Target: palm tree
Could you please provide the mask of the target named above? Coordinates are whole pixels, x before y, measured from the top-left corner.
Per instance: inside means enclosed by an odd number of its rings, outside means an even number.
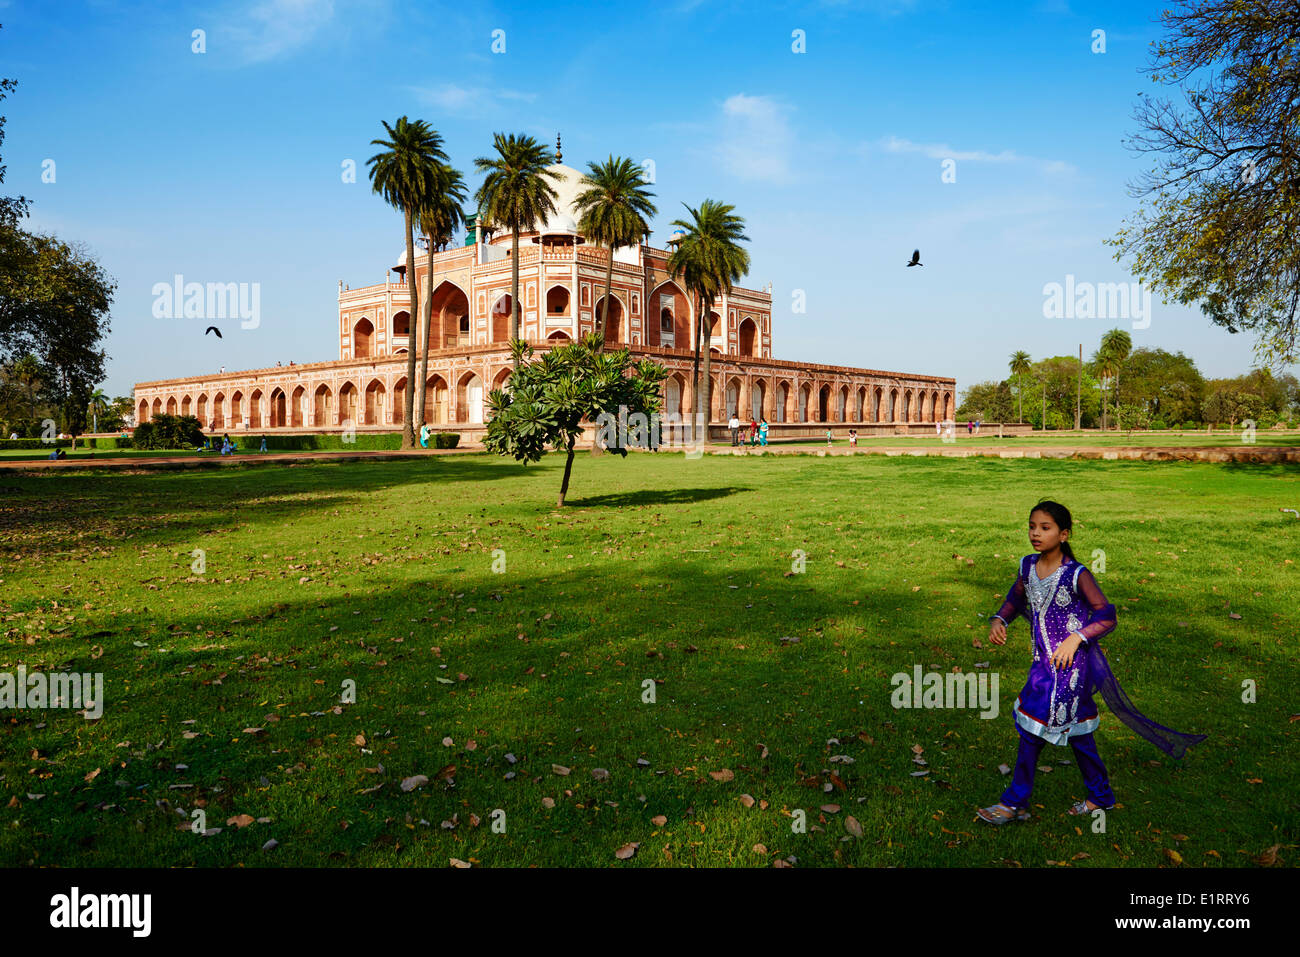
[[[1023,395],[1022,376],[1031,370],[1031,357],[1025,350],[1018,350],[1010,356],[1009,371],[1016,377],[1018,398],[1018,420],[1023,424]]]
[[[557,212],[553,202],[559,196],[547,180],[562,180],[562,174],[550,168],[555,155],[531,136],[496,133],[493,138],[497,157],[481,157],[474,160],[476,169],[487,175],[474,196],[480,212],[479,226],[508,228],[511,232],[512,276],[511,280],[512,340],[520,339],[519,268],[519,236],[522,231],[533,229],[539,221],[543,223]],[[519,369],[519,355],[514,355],[514,371]]]
[[[580,214],[578,229],[583,236],[605,246],[609,252],[605,282],[605,292],[595,331],[601,336],[598,351],[604,351],[606,320],[612,296],[612,270],[615,251],[619,248],[635,245],[649,230],[646,220],[656,214],[656,207],[649,201],[654,194],[647,191],[642,168],[628,157],[615,158],[611,155],[604,164],[589,162],[589,173],[582,177],[581,184],[586,189],[575,198],[575,208]]]
[[[718,296],[730,292],[733,282],[743,276],[749,268],[749,253],[738,244],[749,239],[743,232],[744,220],[733,214],[734,206],[707,199],[696,209],[686,206],[692,219],[675,221],[671,224],[685,231],[668,261],[669,272],[681,278],[698,303],[692,387],[695,400],[694,411],[697,415],[703,412],[706,429],[711,416],[710,359],[707,342],[703,349],[703,397],[700,388],[701,341],[711,338],[710,312]]]
[[[418,226],[427,243],[426,278],[423,315],[423,329],[420,366],[420,384],[417,419],[422,425],[425,420],[426,392],[429,341],[432,335],[432,302],[435,286],[433,279],[433,255],[436,247],[439,251],[450,243],[454,233],[465,221],[462,205],[467,198],[462,174],[451,166],[439,163],[432,177],[433,190],[423,200],[417,212]]]
[[[108,397],[101,388],[96,388],[90,397],[89,404],[89,411],[91,412],[93,422],[92,431],[98,433],[97,422],[99,412],[107,410],[109,403]]]
[[[374,189],[391,205],[402,210],[407,254],[406,274],[409,291],[407,382],[402,448],[412,448],[416,445],[413,418],[417,317],[417,289],[414,258],[413,223],[422,199],[433,192],[432,182],[437,164],[446,164],[448,158],[442,148],[443,138],[422,120],[412,122],[402,115],[393,127],[383,121],[389,140],[377,139],[370,141],[386,150],[368,159],[369,175]]]
[[[1119,397],[1118,393],[1120,368],[1127,359],[1132,349],[1132,340],[1128,332],[1118,327],[1107,332],[1102,336],[1099,353],[1110,359],[1113,364],[1114,380],[1114,403],[1118,408],[1119,402]]]

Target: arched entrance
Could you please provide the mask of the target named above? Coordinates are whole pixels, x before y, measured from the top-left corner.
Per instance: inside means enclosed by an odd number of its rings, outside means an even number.
[[[434,291],[431,307],[433,319],[430,323],[428,348],[433,349],[448,348],[469,344],[469,318],[470,310],[468,298],[462,289],[450,281],[443,281]]]
[[[477,374],[471,372],[462,377],[457,387],[457,419],[458,423],[477,424],[483,423],[483,381]]]
[[[449,403],[449,391],[446,381],[439,375],[434,375],[427,380],[426,385],[425,412],[425,422],[429,424],[444,424],[448,423]]]
[[[738,332],[738,351],[740,356],[754,356],[757,337],[757,326],[752,318],[746,317],[740,324]]]
[[[491,309],[490,318],[490,342],[508,342],[512,332],[511,309],[513,300],[508,293],[498,298]]]
[[[290,419],[293,427],[298,428],[304,427],[305,421],[306,391],[304,386],[299,385],[293,391],[290,403],[291,414]]]
[[[617,296],[612,296],[605,320],[604,331],[604,342],[609,343],[620,343],[624,340],[623,331],[623,319],[624,313],[622,304]],[[596,308],[593,314],[593,321],[599,317],[605,298],[601,295],[596,304]]]
[[[829,385],[822,385],[818,392],[818,421],[826,423],[829,419],[829,410],[831,389]]]
[[[373,355],[374,326],[369,319],[363,317],[354,324],[353,331],[353,358],[367,358]]]
[[[330,423],[332,399],[332,390],[322,382],[315,391],[313,405],[313,425],[322,426]]]
[[[366,389],[365,398],[365,413],[364,424],[371,425],[382,424],[384,420],[386,393],[384,385],[377,379],[373,379]]]
[[[359,394],[357,386],[349,380],[341,388],[339,394],[337,426],[357,425],[357,418]]]
[[[284,427],[286,423],[286,395],[280,388],[276,388],[270,396],[270,428]]]
[[[249,420],[250,428],[259,429],[263,427],[263,413],[262,409],[263,393],[259,390],[255,390],[250,396],[250,411]]]

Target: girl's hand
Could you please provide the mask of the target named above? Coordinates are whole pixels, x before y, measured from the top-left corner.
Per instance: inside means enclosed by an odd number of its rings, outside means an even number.
[[[1068,669],[1071,665],[1081,640],[1077,634],[1072,634],[1058,645],[1052,656],[1053,665],[1061,670]]]
[[[993,644],[1002,645],[1007,641],[1006,626],[1002,619],[994,618],[991,623],[989,635],[989,639]]]

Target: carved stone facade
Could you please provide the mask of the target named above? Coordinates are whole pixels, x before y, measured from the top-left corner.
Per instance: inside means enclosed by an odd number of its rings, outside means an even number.
[[[137,383],[134,394],[137,423],[159,413],[192,414],[214,431],[391,431],[402,423],[410,316],[404,249],[394,269],[400,280],[354,289],[339,287],[337,361]],[[955,408],[955,379],[772,359],[771,292],[736,287],[711,310],[712,422],[722,422],[735,410],[746,421],[766,416],[771,423],[823,422],[895,425],[950,419]],[[452,429],[481,430],[486,393],[501,386],[510,373],[511,236],[473,233],[470,245],[434,253],[425,421]],[[603,297],[609,251],[586,244],[576,228],[573,205],[581,173],[559,165],[557,216],[538,231],[521,235],[518,258],[522,337],[540,351],[593,330]],[[639,245],[614,252],[611,304],[605,326],[606,341],[660,361],[670,372],[664,386],[664,412],[686,414],[693,408],[691,381],[696,305],[667,269],[669,251]],[[427,255],[416,251],[417,287],[426,289]]]

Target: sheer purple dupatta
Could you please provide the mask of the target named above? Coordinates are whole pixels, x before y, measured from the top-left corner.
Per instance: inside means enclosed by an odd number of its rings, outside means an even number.
[[[1181,758],[1189,747],[1206,739],[1208,735],[1179,732],[1153,721],[1142,714],[1133,704],[1117,681],[1099,644],[1090,642],[1087,646],[1089,656],[1089,673],[1094,687],[1099,690],[1109,710],[1133,731],[1172,757]]]

